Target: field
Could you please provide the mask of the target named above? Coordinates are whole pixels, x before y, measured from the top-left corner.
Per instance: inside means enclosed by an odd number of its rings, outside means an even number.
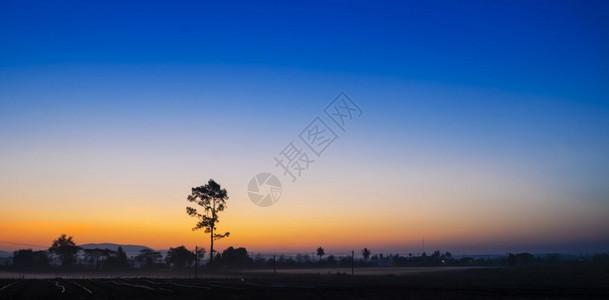
[[[376,269],[373,275],[348,275],[344,273],[318,274],[279,272],[275,275],[262,273],[246,273],[210,276],[200,279],[176,278],[48,278],[28,279],[8,278],[0,279],[0,299],[183,299],[187,298],[216,299],[326,299],[346,298],[353,299],[402,299],[406,298],[423,299],[448,298],[455,299],[481,299],[492,298],[515,299],[609,299],[609,269],[605,267],[542,267],[455,269],[446,268],[435,270],[406,270],[386,269],[386,276]]]

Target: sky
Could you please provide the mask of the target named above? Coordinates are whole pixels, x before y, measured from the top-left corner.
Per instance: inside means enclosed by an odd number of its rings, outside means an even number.
[[[108,242],[146,245],[160,250],[181,245],[209,247],[205,233],[191,230],[196,221],[185,214],[189,190],[213,178],[229,191],[228,208],[220,215],[219,231],[231,231],[231,237],[216,242],[217,247],[242,246],[256,253],[309,253],[321,245],[330,253],[345,253],[367,247],[373,252],[416,253],[438,249],[458,254],[521,252],[596,252],[609,251],[609,3],[602,1],[428,1],[421,3],[402,1],[285,1],[254,3],[247,1],[61,1],[1,1],[0,10],[0,249],[10,251],[23,247],[45,248],[62,233],[72,235],[78,244]],[[248,198],[247,187],[254,174],[274,173],[282,183],[281,199],[270,207],[258,207]],[[294,183],[273,160],[293,141],[314,160]],[[338,136],[318,157],[298,138],[301,132],[318,116]],[[362,110],[341,131],[323,111],[342,91]]]

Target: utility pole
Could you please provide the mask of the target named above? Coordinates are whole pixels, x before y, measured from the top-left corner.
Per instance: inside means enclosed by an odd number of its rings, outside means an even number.
[[[198,246],[195,246],[195,279],[197,279],[198,273],[197,275],[198,270],[199,256]]]
[[[352,249],[352,277],[354,274],[354,252]]]
[[[422,248],[423,254],[425,251],[425,240],[426,239],[422,238]]]
[[[276,275],[276,257],[277,256],[273,255],[273,265],[274,275]]]

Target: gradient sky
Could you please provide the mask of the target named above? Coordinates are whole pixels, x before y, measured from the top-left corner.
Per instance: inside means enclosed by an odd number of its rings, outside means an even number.
[[[143,244],[159,249],[180,245],[209,247],[205,234],[189,230],[196,222],[184,213],[190,188],[213,178],[228,189],[230,199],[218,229],[231,231],[231,237],[218,242],[220,248],[242,245],[255,252],[311,252],[321,244],[329,254],[367,247],[376,252],[420,253],[424,237],[426,250],[444,249],[457,253],[578,252],[609,251],[609,3],[603,1],[492,1],[411,3],[374,1],[266,2],[101,1],[84,3],[80,1],[1,1],[0,6],[0,250],[24,248],[16,243],[44,246],[63,232],[74,236],[77,243],[104,242]],[[282,199],[270,208],[258,208],[247,198],[247,184],[252,176],[263,171],[281,174],[273,159],[340,92],[345,91],[364,111],[295,184],[280,175],[284,188]]]

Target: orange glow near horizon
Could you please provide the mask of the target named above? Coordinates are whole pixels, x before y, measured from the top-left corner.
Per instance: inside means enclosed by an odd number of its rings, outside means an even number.
[[[218,226],[219,232],[230,231],[231,237],[216,242],[216,249],[221,250],[229,246],[242,246],[255,253],[307,252],[321,245],[330,251],[342,251],[346,249],[374,248],[399,249],[403,252],[419,252],[422,237],[427,239],[428,247],[446,248],[452,245],[464,245],[482,240],[489,242],[516,240],[532,241],[539,240],[538,235],[542,232],[547,239],[557,238],[558,229],[563,231],[567,228],[557,228],[551,219],[537,218],[534,224],[529,224],[520,212],[503,211],[501,215],[464,219],[453,217],[458,211],[462,216],[468,209],[456,208],[440,215],[433,206],[417,213],[397,212],[380,208],[356,209],[347,214],[337,215],[333,211],[317,212],[311,208],[307,209],[301,208],[299,214],[287,214],[296,203],[287,204],[276,210],[266,210],[253,206],[244,199],[237,198],[221,215],[221,222]],[[3,214],[0,223],[1,228],[0,241],[16,241],[20,243],[43,246],[48,245],[63,232],[72,236],[78,244],[95,243],[112,243],[145,245],[159,250],[182,245],[192,248],[196,245],[209,248],[209,236],[200,231],[190,230],[196,220],[183,213],[188,202],[174,203],[172,211],[131,208],[121,213],[114,212],[114,219],[103,217],[110,213],[101,211],[86,217],[85,212],[71,216],[46,214],[38,212],[14,211],[12,215]],[[514,217],[524,218],[507,229],[504,224]],[[8,244],[3,246],[3,251],[29,247]],[[384,219],[364,219],[371,214],[384,214]],[[571,234],[581,235],[586,232],[574,230]],[[522,234],[535,225],[537,230]],[[137,216],[127,217],[133,212],[137,212]],[[582,224],[583,228],[595,224]]]

